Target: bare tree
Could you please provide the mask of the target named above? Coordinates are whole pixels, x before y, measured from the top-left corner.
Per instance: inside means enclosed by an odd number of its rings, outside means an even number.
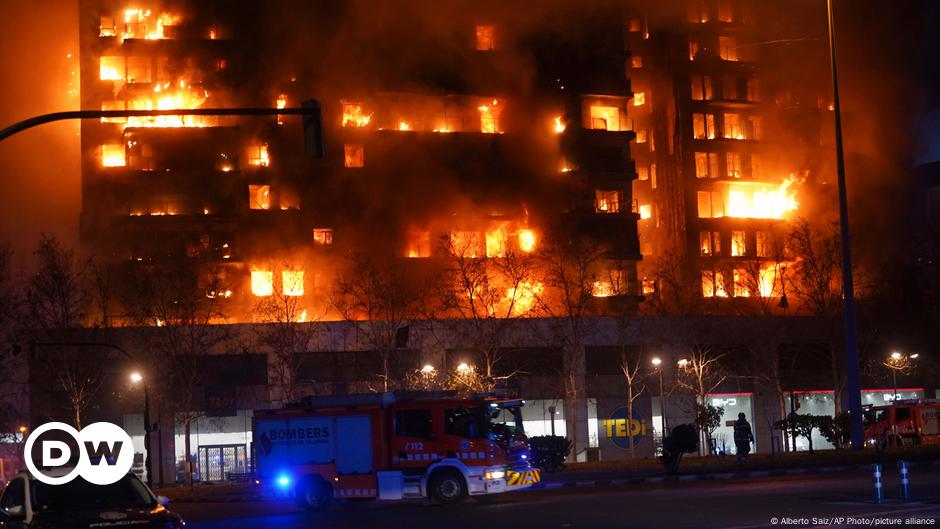
[[[531,288],[541,314],[551,319],[554,343],[560,344],[563,355],[563,382],[565,394],[565,415],[570,424],[573,450],[572,457],[577,458],[583,440],[579,439],[578,428],[579,410],[584,403],[585,353],[585,338],[591,330],[590,316],[595,312],[594,287],[603,276],[598,270],[607,253],[604,247],[588,237],[576,236],[569,238],[556,237],[548,241],[539,253],[540,269],[545,285]]]
[[[4,366],[5,376],[0,377],[0,442],[17,442],[16,433],[24,418],[19,415],[26,408],[24,396],[27,392],[28,382],[25,378],[25,356],[20,345],[16,342],[18,313],[21,308],[20,292],[14,280],[12,268],[13,254],[9,244],[0,245],[0,365]]]
[[[198,397],[200,385],[200,358],[230,338],[224,326],[216,324],[224,317],[221,292],[225,290],[218,277],[200,258],[181,257],[160,266],[139,269],[133,280],[132,294],[124,303],[131,311],[137,322],[152,327],[151,342],[145,349],[148,353],[140,360],[150,374],[160,373],[162,384],[150,386],[156,390],[162,403],[175,413],[176,420],[182,424],[184,433],[184,452],[186,456],[186,484],[192,487],[191,424],[203,415]]]
[[[484,379],[493,382],[511,378],[517,372],[503,373],[497,370],[505,340],[517,318],[526,316],[532,312],[535,304],[531,289],[535,288],[536,274],[535,258],[530,254],[517,249],[509,244],[498,257],[491,257],[475,248],[474,241],[460,238],[449,234],[441,238],[440,252],[443,256],[443,277],[439,284],[439,305],[446,315],[457,316],[459,323],[457,328],[461,343],[467,344],[478,353]]]
[[[309,310],[313,309],[305,306],[306,299],[295,285],[285,285],[286,288],[274,289],[270,296],[262,297],[254,308],[254,319],[263,324],[255,328],[255,338],[259,344],[269,349],[272,355],[268,370],[273,379],[270,382],[279,389],[280,393],[276,400],[285,403],[295,400],[298,396],[299,373],[303,366],[303,357],[302,353],[306,352],[312,339],[316,337],[316,327],[307,323],[322,319],[322,314],[311,317]]]
[[[694,287],[690,288],[688,262],[683,252],[670,247],[655,259],[651,276],[657,286],[657,294],[650,299],[654,312],[661,314],[672,314],[685,315],[694,313],[700,304],[698,292]]]
[[[791,272],[789,286],[798,296],[800,309],[814,316],[832,318],[840,313],[842,306],[841,277],[841,244],[837,225],[831,224],[820,226],[811,225],[806,219],[798,219],[788,237],[788,246],[794,257],[794,263],[788,268]],[[836,409],[841,409],[842,394],[846,384],[846,380],[841,364],[839,350],[836,344],[840,343],[839,330],[834,324],[831,329],[829,353]]]
[[[646,391],[645,379],[650,374],[647,365],[642,355],[629,351],[626,346],[621,346],[621,360],[620,367],[626,383],[627,389],[627,411],[628,429],[632,427],[634,416],[634,402]],[[635,449],[633,436],[629,431],[627,436],[629,455],[630,459],[635,459]]]
[[[361,254],[354,254],[349,259],[347,268],[337,276],[331,294],[331,302],[346,321],[353,323],[368,346],[378,355],[381,366],[378,375],[382,391],[390,391],[392,384],[391,362],[397,346],[396,339],[411,322],[421,314],[429,289],[426,283],[427,279],[409,276],[404,266],[395,259],[378,259]]]
[[[61,343],[71,342],[72,331],[84,323],[88,299],[85,273],[78,264],[73,252],[65,247],[53,236],[42,234],[35,254],[37,259],[37,271],[30,279],[26,295],[26,321],[24,326],[33,332]],[[58,386],[65,394],[70,404],[72,420],[76,428],[81,428],[83,413],[99,390],[103,382],[102,363],[93,358],[91,349],[63,345],[43,349],[37,352],[48,364]]]

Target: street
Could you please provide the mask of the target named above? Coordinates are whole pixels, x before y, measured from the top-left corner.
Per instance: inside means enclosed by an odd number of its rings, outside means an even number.
[[[718,481],[653,485],[542,490],[506,495],[493,504],[486,505],[471,501],[456,507],[440,507],[417,503],[349,503],[335,506],[326,513],[312,514],[297,510],[288,502],[264,502],[171,504],[171,508],[184,516],[188,526],[198,529],[264,527],[301,528],[371,528],[380,525],[386,528],[406,527],[447,528],[499,526],[554,528],[692,528],[737,529],[767,527],[854,527],[867,525],[916,526],[935,526],[940,515],[940,469],[925,468],[911,474],[911,502],[903,503],[898,500],[898,475],[893,469],[885,474],[885,504],[877,505],[872,502],[872,482],[870,474],[860,472],[836,475],[794,476],[731,481]],[[926,519],[918,523],[904,523],[912,518]]]

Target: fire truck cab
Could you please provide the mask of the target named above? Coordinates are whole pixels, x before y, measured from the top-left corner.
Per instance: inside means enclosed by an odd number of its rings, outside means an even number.
[[[484,496],[527,488],[540,481],[540,471],[529,464],[529,446],[522,426],[521,407],[525,402],[517,399],[501,399],[489,394],[462,398],[450,392],[389,392],[378,394],[308,397],[279,410],[256,410],[253,419],[255,470],[255,483],[260,486],[291,493],[299,504],[314,510],[324,508],[334,498],[374,498],[382,500],[428,498],[437,503],[456,503],[470,496]]]
[[[886,406],[866,407],[863,412],[866,441],[866,445],[876,447],[929,444],[940,444],[940,399],[918,399],[916,400],[901,400]]]

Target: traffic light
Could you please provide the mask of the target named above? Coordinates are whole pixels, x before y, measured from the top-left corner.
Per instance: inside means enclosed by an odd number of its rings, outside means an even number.
[[[316,99],[308,99],[301,102],[301,107],[305,109],[311,109],[311,112],[302,114],[302,119],[304,134],[304,141],[306,154],[311,157],[318,158],[322,158],[325,154],[325,150],[323,138],[323,129],[321,105]]]

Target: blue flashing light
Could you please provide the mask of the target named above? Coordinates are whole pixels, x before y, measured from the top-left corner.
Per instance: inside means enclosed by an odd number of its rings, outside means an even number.
[[[287,488],[290,484],[291,480],[290,476],[285,474],[280,474],[276,479],[277,485],[281,488]]]

